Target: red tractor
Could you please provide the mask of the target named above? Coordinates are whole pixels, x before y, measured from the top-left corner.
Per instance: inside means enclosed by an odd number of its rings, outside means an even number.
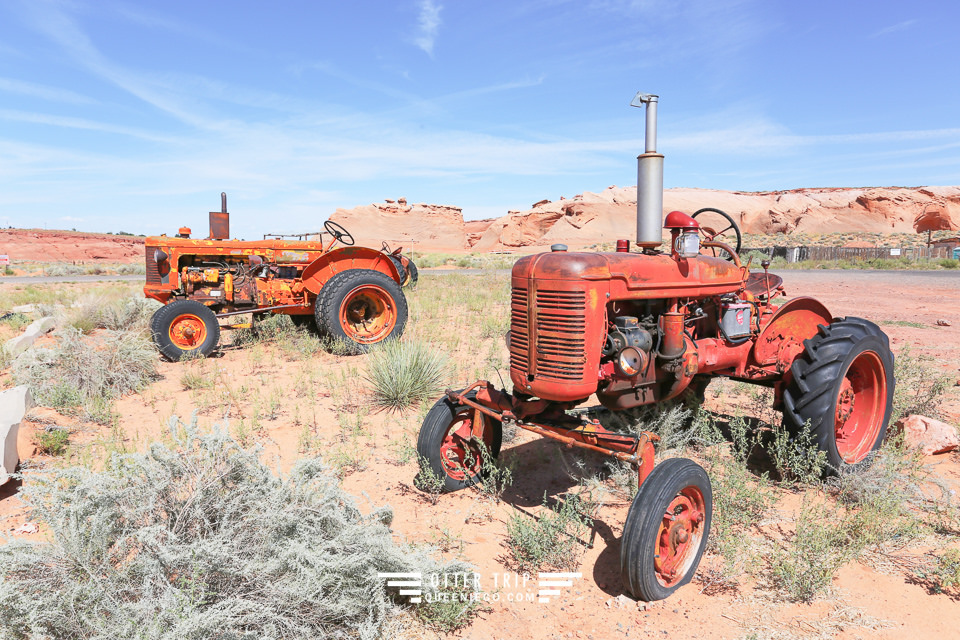
[[[661,600],[692,579],[707,543],[712,513],[712,488],[706,471],[690,459],[671,458],[654,467],[655,433],[643,432],[639,436],[612,432],[587,415],[566,413],[595,396],[604,407],[615,411],[666,401],[690,390],[700,395],[712,377],[720,376],[773,388],[775,408],[783,412],[785,426],[795,435],[809,429],[834,472],[853,471],[867,465],[884,438],[891,412],[894,387],[893,360],[887,337],[874,323],[855,317],[834,318],[821,302],[808,297],[774,301],[783,294],[782,279],[766,271],[752,274],[738,257],[742,237],[734,219],[713,208],[687,215],[676,211],[662,218],[663,156],[656,151],[656,95],[638,94],[631,105],[646,108],[646,152],[638,157],[637,243],[633,251],[628,240],[618,240],[614,253],[568,252],[564,246],[517,260],[512,271],[511,328],[508,336],[513,394],[480,380],[462,391],[447,391],[426,416],[418,437],[418,451],[453,492],[481,480],[483,450],[498,454],[505,422],[566,444],[602,452],[636,466],[640,485],[628,513],[620,544],[623,586],[639,600]],[[662,251],[662,227],[670,231],[670,247]],[[723,223],[700,223],[711,216]]]

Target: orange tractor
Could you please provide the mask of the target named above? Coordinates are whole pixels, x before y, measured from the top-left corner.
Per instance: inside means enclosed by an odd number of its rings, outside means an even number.
[[[385,243],[382,250],[355,246],[351,233],[333,221],[324,222],[324,232],[292,235],[267,234],[262,241],[229,240],[229,219],[225,194],[221,194],[221,212],[210,212],[210,235],[204,239],[191,238],[191,229],[182,227],[175,237],[153,236],[145,240],[146,280],[144,294],[166,305],[154,314],[151,324],[153,338],[163,356],[175,362],[186,355],[208,355],[219,345],[220,319],[244,314],[269,312],[289,315],[295,324],[314,327],[323,334],[340,340],[356,353],[388,338],[400,338],[407,320],[407,303],[401,287],[416,282],[416,265],[398,249],[390,253]]]
[[[638,157],[637,241],[633,250],[624,238],[611,253],[568,252],[564,245],[554,245],[551,252],[524,257],[512,267],[511,327],[508,337],[512,394],[482,380],[461,391],[448,391],[427,414],[418,436],[418,451],[451,492],[482,480],[483,451],[498,455],[504,422],[572,446],[599,451],[636,466],[640,486],[628,512],[621,539],[621,570],[624,587],[640,600],[662,600],[693,578],[706,545],[712,515],[712,488],[706,471],[692,460],[674,457],[654,466],[656,435],[647,431],[636,435],[609,431],[588,414],[568,412],[595,397],[605,408],[615,411],[670,400],[689,390],[701,397],[710,378],[720,376],[773,388],[775,407],[783,412],[785,426],[795,435],[809,429],[834,472],[855,471],[867,465],[886,434],[894,393],[893,360],[887,337],[875,324],[857,317],[834,318],[821,302],[809,297],[778,300],[784,294],[781,278],[766,271],[754,274],[740,260],[741,232],[733,219],[717,209],[703,209],[691,215],[673,211],[663,219],[663,155],[656,152],[656,95],[638,94],[631,105],[646,108],[646,152]],[[661,250],[663,228],[670,232],[670,247]]]

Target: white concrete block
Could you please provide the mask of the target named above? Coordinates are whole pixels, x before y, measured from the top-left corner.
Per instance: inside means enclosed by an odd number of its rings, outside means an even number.
[[[26,385],[22,385],[0,392],[0,448],[2,448],[2,467],[0,467],[0,484],[6,483],[10,478],[10,474],[14,473],[19,462],[19,457],[17,445],[20,423],[28,410],[33,407],[33,400],[29,389]]]
[[[33,304],[26,304],[22,305],[16,306],[11,309],[11,312],[16,313],[20,313],[25,314],[32,313],[37,311],[37,305]]]
[[[9,356],[13,357],[20,354],[31,346],[36,340],[40,336],[52,330],[55,325],[54,317],[46,316],[31,323],[23,333],[9,340],[5,343],[4,348]]]

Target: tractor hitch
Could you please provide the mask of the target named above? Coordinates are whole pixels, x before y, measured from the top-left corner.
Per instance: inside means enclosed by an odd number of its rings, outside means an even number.
[[[543,400],[524,400],[498,389],[489,381],[481,380],[460,391],[448,389],[444,392],[448,400],[458,406],[467,406],[474,410],[471,433],[473,439],[482,440],[485,422],[481,414],[503,423],[509,423],[542,436],[557,440],[570,448],[575,447],[593,450],[618,459],[636,467],[638,471],[638,486],[642,484],[653,469],[655,452],[654,444],[660,440],[659,436],[651,432],[644,431],[637,435],[616,433],[607,429],[596,419],[579,418],[566,414],[564,405]]]

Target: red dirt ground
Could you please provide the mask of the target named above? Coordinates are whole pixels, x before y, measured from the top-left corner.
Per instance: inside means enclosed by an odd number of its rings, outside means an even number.
[[[608,501],[599,512],[596,539],[578,565],[583,575],[569,591],[547,603],[494,602],[472,625],[454,635],[466,639],[629,638],[882,638],[910,640],[920,637],[957,638],[960,606],[949,594],[931,594],[924,586],[911,581],[909,572],[888,563],[849,563],[833,582],[833,595],[810,604],[786,604],[755,585],[745,584],[737,592],[708,595],[699,579],[665,601],[638,607],[631,599],[620,606],[619,540],[628,505],[625,501]],[[493,575],[508,573],[504,543],[507,519],[518,511],[536,511],[545,493],[552,497],[574,485],[557,463],[555,444],[524,434],[504,446],[504,455],[517,461],[516,481],[497,506],[468,491],[441,496],[435,505],[413,487],[416,463],[397,464],[397,449],[389,443],[404,434],[414,439],[419,421],[415,411],[406,416],[378,412],[364,417],[366,467],[348,474],[342,483],[366,506],[388,503],[395,509],[394,530],[407,541],[436,544],[448,533],[463,540],[463,555],[479,569],[483,588],[493,593]],[[187,367],[207,366],[221,370],[218,389],[282,389],[285,400],[279,416],[253,435],[264,445],[264,459],[283,471],[298,457],[297,444],[303,428],[294,421],[314,421],[326,452],[344,444],[335,408],[364,405],[362,384],[358,382],[364,358],[322,357],[321,369],[353,378],[347,397],[332,397],[327,389],[332,379],[322,373],[308,402],[298,390],[297,364],[284,360],[274,348],[257,353],[255,349],[231,350],[205,364],[159,364],[162,378],[142,394],[122,399],[117,407],[127,448],[142,449],[147,442],[162,436],[171,413],[186,418],[200,405],[199,394],[183,390],[180,380]],[[932,275],[913,272],[787,272],[783,274],[788,296],[815,295],[837,316],[854,315],[873,319],[889,334],[894,351],[909,343],[915,355],[932,355],[941,369],[960,379],[960,274]],[[0,535],[21,537],[11,532],[28,517],[11,484],[0,489]],[[943,480],[960,489],[960,456],[956,453],[928,457]],[[106,438],[108,428],[87,426],[76,436],[78,456],[102,454],[96,443]],[[789,527],[800,497],[786,493],[769,518],[769,525]],[[33,453],[33,438],[39,423],[27,423],[20,436],[21,457],[35,463],[49,460]],[[953,424],[960,423],[960,387],[950,388],[943,417]],[[728,411],[732,398],[707,392],[708,409]],[[535,590],[535,581],[526,588],[500,589],[501,596]],[[200,409],[202,425],[215,420]],[[707,558],[701,568],[708,568],[719,559]],[[252,410],[248,404],[242,409],[248,421]],[[43,531],[24,538],[42,539]],[[951,326],[936,326],[942,318]],[[915,548],[906,560],[920,554]]]

